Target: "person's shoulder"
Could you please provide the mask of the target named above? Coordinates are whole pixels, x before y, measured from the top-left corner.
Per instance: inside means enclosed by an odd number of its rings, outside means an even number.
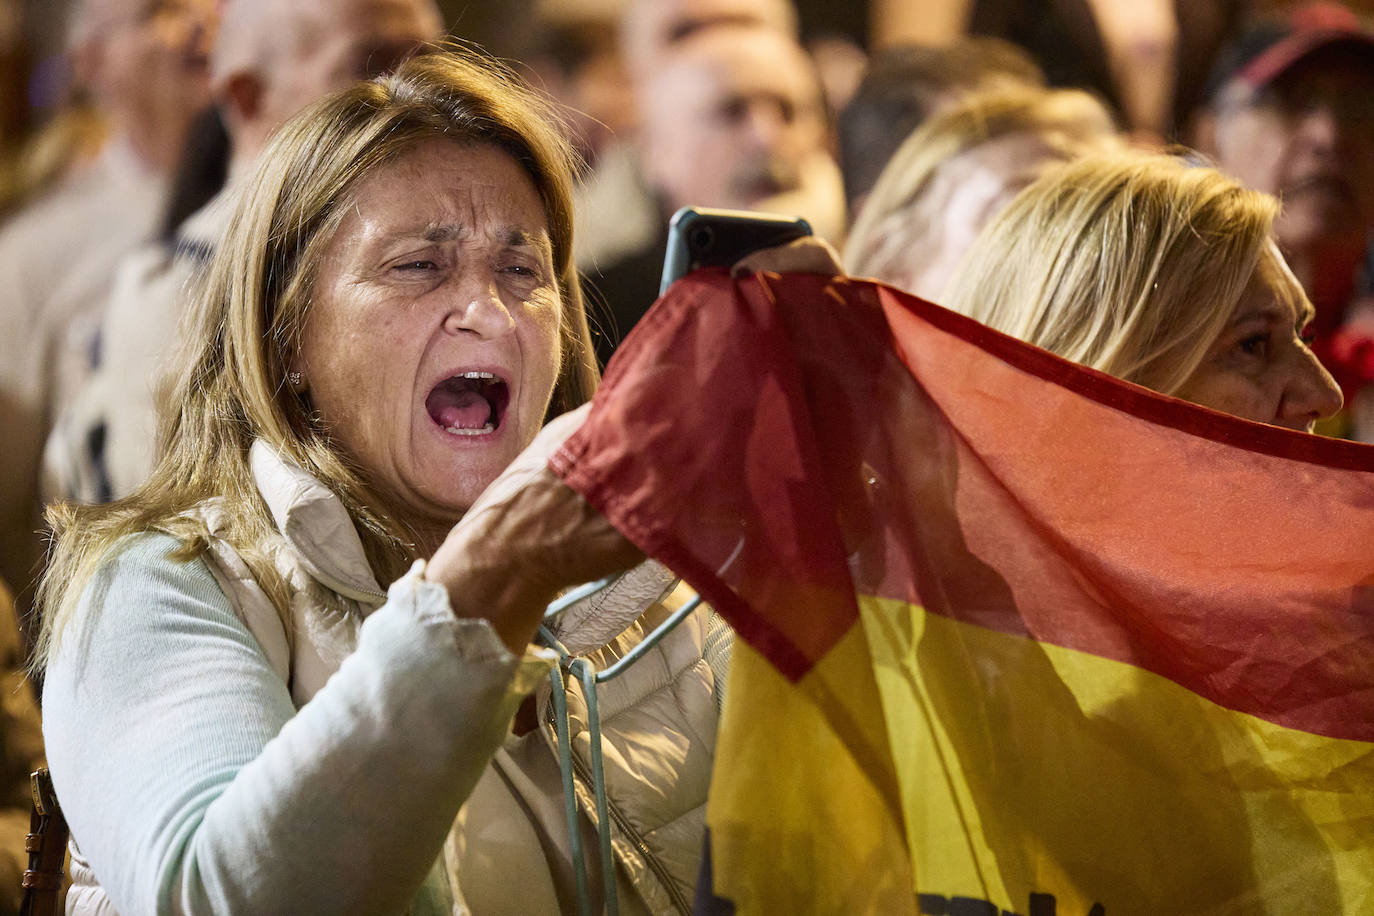
[[[161,183],[144,176],[115,172],[98,160],[66,177],[54,187],[8,217],[0,226],[0,255],[11,260],[17,255],[37,258],[43,268],[52,263],[66,265],[76,253],[104,249],[124,251],[149,235],[156,221],[160,207]]]
[[[182,569],[196,566],[198,558],[187,559],[179,555],[184,545],[180,538],[165,531],[154,529],[148,529],[124,535],[105,552],[100,565],[115,563],[131,568],[150,569]]]
[[[91,193],[95,190],[83,172],[66,178],[22,206],[0,223],[0,249],[9,248],[26,243],[36,246],[46,240],[57,241],[63,231],[80,231],[83,227],[71,225],[72,216],[82,210]]]
[[[150,530],[127,535],[110,546],[100,558],[83,590],[81,602],[89,606],[132,608],[168,603],[169,599],[194,606],[226,604],[222,591],[203,558],[199,556],[184,556],[182,540],[164,532]]]
[[[92,195],[101,192],[84,187],[86,182],[75,180],[55,188],[12,215],[0,225],[0,274],[4,275],[9,293],[2,302],[10,320],[36,325],[47,303],[78,261],[108,233],[118,238],[123,235],[99,209],[92,206]]]
[[[174,329],[169,331],[165,326],[169,320],[174,325],[176,321],[175,306],[178,295],[190,278],[190,271],[178,264],[171,247],[162,241],[151,241],[143,244],[122,255],[112,279],[102,327],[111,360],[118,362],[120,347],[130,346],[145,351],[148,345],[140,345],[152,328],[159,343],[174,336]]]
[[[233,609],[207,564],[199,557],[186,558],[179,553],[183,543],[179,538],[157,531],[144,531],[124,536],[109,546],[91,563],[89,575],[80,582],[71,615],[55,634],[47,665],[49,671],[80,672],[89,667],[126,664],[129,657],[147,655],[210,634],[233,632],[238,640]]]

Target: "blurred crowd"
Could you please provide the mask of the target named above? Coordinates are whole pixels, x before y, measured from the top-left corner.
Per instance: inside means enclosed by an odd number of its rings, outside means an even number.
[[[42,507],[54,498],[103,503],[130,494],[146,479],[155,458],[160,371],[177,345],[186,289],[213,254],[230,217],[235,192],[281,123],[334,90],[389,70],[418,49],[447,39],[486,48],[559,103],[583,163],[576,189],[574,249],[602,365],[656,297],[671,213],[687,205],[795,213],[840,248],[849,273],[879,278],[941,304],[979,233],[1021,192],[1057,165],[1105,150],[1156,148],[1220,170],[1283,204],[1274,229],[1279,248],[1315,309],[1310,344],[1343,391],[1345,407],[1317,427],[1324,434],[1374,440],[1374,317],[1369,230],[1374,220],[1374,39],[1367,30],[1374,5],[1252,0],[872,0],[865,6],[782,0],[529,0],[477,3],[428,0],[2,0],[0,9],[0,263],[0,603],[7,605],[0,647],[9,670],[19,670],[24,654],[17,624],[31,605],[44,550]],[[19,809],[24,773],[41,758],[34,704],[4,693],[4,801]],[[4,823],[0,913],[22,867],[22,832]]]

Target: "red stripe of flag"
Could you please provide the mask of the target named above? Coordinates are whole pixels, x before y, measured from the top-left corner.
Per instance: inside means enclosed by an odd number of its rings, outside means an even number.
[[[854,624],[856,592],[905,601],[958,620],[1136,665],[1164,676],[1223,706],[1317,734],[1374,741],[1374,448],[1312,437],[1221,416],[1086,370],[909,296],[873,284],[806,276],[733,281],[711,273],[677,285],[631,335],[611,367],[590,419],[551,464],[641,547],[679,572],[788,677],[799,678]]]

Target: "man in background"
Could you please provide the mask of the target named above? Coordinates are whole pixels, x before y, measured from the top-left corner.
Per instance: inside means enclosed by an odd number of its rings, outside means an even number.
[[[97,159],[66,175],[57,187],[14,216],[0,231],[0,273],[6,280],[0,295],[0,464],[0,577],[12,583],[23,605],[27,603],[41,547],[38,472],[42,445],[58,406],[79,386],[86,348],[118,258],[153,234],[188,123],[207,100],[207,51],[212,22],[211,0],[82,0],[71,12],[68,52],[76,78],[90,95],[107,133]]]
[[[681,43],[704,30],[725,25],[771,29],[796,39],[798,26],[796,12],[790,0],[627,0],[616,24],[618,61],[626,92],[625,112],[608,122],[617,130],[615,142],[602,144],[594,168],[580,180],[575,203],[574,259],[581,269],[594,275],[651,246],[664,229],[659,204],[646,184],[634,136],[638,115],[636,96]],[[578,99],[562,99],[580,107]]]
[[[1352,13],[1337,5],[1323,2],[1298,9],[1284,19],[1257,25],[1241,36],[1220,61],[1205,116],[1200,119],[1197,146],[1247,186],[1278,196],[1284,206],[1275,227],[1277,242],[1316,308],[1314,351],[1342,385],[1353,429],[1336,430],[1369,439],[1374,433],[1374,399],[1367,388],[1374,378],[1370,352],[1374,342],[1374,325],[1368,305],[1361,304],[1358,286],[1374,220],[1374,41]]]
[[[722,208],[765,210],[806,217],[820,235],[835,237],[843,230],[844,206],[839,172],[829,151],[831,136],[816,70],[800,44],[782,31],[754,25],[722,24],[699,30],[681,40],[637,89],[639,117],[636,147],[643,177],[657,204],[659,232],[638,250],[601,271],[589,270],[591,281],[608,306],[610,326],[597,332],[598,355],[603,361],[655,299],[667,241],[667,220],[678,208],[691,205]]]

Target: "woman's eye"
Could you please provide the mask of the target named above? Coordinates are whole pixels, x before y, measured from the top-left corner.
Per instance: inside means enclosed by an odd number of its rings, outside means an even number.
[[[1239,350],[1248,355],[1260,357],[1267,356],[1269,345],[1269,337],[1267,333],[1253,335],[1242,340],[1238,345]]]
[[[434,261],[426,259],[419,259],[415,260],[402,262],[394,266],[394,269],[409,272],[419,272],[437,270],[437,265]]]
[[[533,268],[529,266],[520,264],[512,264],[503,268],[503,272],[521,277],[525,277],[532,278],[538,275],[537,271]]]

